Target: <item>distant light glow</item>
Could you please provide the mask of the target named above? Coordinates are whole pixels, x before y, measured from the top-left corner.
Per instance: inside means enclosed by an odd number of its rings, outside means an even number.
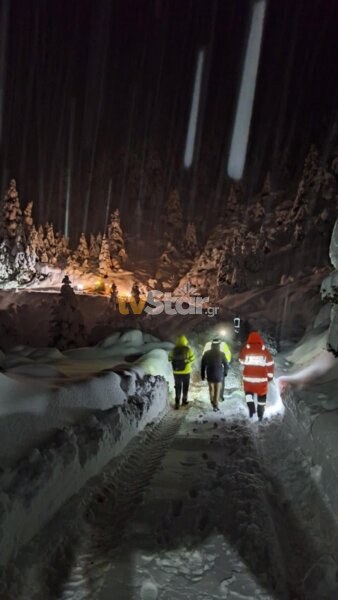
[[[77,290],[81,291],[82,290],[84,289],[84,285],[80,283],[80,284],[77,285]]]
[[[245,163],[247,148],[255,91],[261,44],[266,6],[266,0],[258,0],[253,6],[250,31],[247,46],[236,113],[235,118],[230,151],[227,170],[229,177],[236,180],[240,180],[243,174]]]
[[[198,55],[193,93],[190,114],[189,122],[186,141],[184,160],[184,164],[187,169],[191,166],[193,159],[195,144],[199,109],[202,78],[204,59],[204,50],[200,50]]]

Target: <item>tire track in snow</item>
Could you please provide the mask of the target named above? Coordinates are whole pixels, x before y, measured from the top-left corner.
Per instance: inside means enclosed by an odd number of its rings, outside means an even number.
[[[168,413],[159,424],[146,433],[120,461],[116,470],[107,468],[101,473],[100,482],[85,512],[85,522],[84,543],[69,577],[62,590],[59,600],[91,600],[96,597],[103,583],[106,572],[111,566],[112,558],[112,552],[123,542],[125,527],[142,500],[143,493],[151,480],[162,458],[181,425],[182,413]]]
[[[127,534],[129,547],[122,549],[107,577],[104,594],[97,597],[101,600],[113,597],[116,590],[119,600],[143,597],[142,590],[149,588],[149,598],[190,598],[192,593],[197,597],[224,598],[230,593],[235,598],[288,598],[281,559],[272,521],[267,514],[267,499],[265,493],[265,481],[261,472],[252,430],[246,421],[234,420],[227,422],[221,418],[202,413],[200,422],[194,425],[185,422],[163,460],[162,468],[153,479],[143,506],[131,522]],[[216,529],[221,540],[218,551],[206,552],[209,538]],[[126,592],[124,580],[132,575],[136,583]],[[225,563],[226,577],[220,575],[218,560]],[[182,578],[190,581],[187,588],[182,583]],[[156,579],[161,581],[160,592],[155,583]],[[235,554],[237,558],[228,559],[227,554]],[[142,567],[143,555],[147,565]],[[195,409],[187,414],[187,421]],[[139,560],[135,565],[135,552]],[[141,579],[146,572],[148,579]],[[246,593],[240,591],[245,585]],[[255,583],[256,576],[260,584]]]
[[[72,537],[59,554],[47,556],[35,580],[42,585],[38,593],[29,584],[21,594],[0,596],[5,600],[96,600],[106,598],[120,600],[126,597],[113,592],[101,597],[100,590],[108,579],[113,589],[121,566],[121,554],[129,544],[129,568],[135,548],[148,551],[147,570],[164,577],[166,588],[162,586],[160,599],[189,597],[170,584],[175,576],[191,580],[187,585],[200,587],[198,598],[272,598],[294,600],[328,600],[329,595],[306,595],[303,588],[312,589],[319,572],[332,579],[334,572],[331,557],[332,548],[323,535],[324,517],[316,521],[315,536],[318,542],[304,551],[304,524],[310,524],[319,504],[305,484],[303,458],[288,438],[289,434],[279,420],[258,426],[235,416],[228,420],[196,406],[188,410],[169,413],[160,423],[140,434],[117,464],[108,465],[83,494],[64,508],[64,514],[69,516],[70,509],[78,511],[76,540]],[[228,562],[228,570],[214,596],[202,589],[204,577],[213,573],[214,563],[203,549],[213,528],[237,551],[241,562]],[[255,575],[266,592],[241,594],[236,586],[247,577],[248,572]],[[145,599],[157,598],[158,589],[152,582],[142,581],[140,589]],[[129,569],[128,576],[144,576],[144,569]],[[294,518],[294,503],[298,503],[301,514]],[[168,469],[176,460],[177,468]],[[227,553],[222,545],[223,559]],[[145,492],[145,504],[140,507]],[[182,545],[190,548],[183,552]],[[63,526],[66,520],[58,522]]]
[[[295,435],[280,420],[276,419],[274,421],[257,429],[256,444],[261,457],[269,494],[269,499],[272,516],[280,543],[287,578],[290,582],[297,600],[326,600],[338,597],[338,587],[336,579],[338,574],[338,554],[337,521],[325,499],[324,491],[320,489],[320,470],[315,468],[310,457],[304,454]]]
[[[76,495],[67,502],[49,523],[41,531],[0,574],[0,600],[81,600],[85,598],[94,600],[110,562],[109,551],[121,543],[125,524],[139,504],[144,490],[153,476],[164,454],[181,425],[183,415],[179,413],[169,412],[158,422],[145,428],[127,447],[124,454],[111,462]]]

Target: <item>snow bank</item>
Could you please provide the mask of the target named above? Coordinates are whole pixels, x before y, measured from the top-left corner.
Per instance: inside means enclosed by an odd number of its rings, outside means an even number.
[[[90,393],[95,392],[97,406],[100,402],[100,412],[93,413],[82,422],[59,431],[50,443],[39,449],[36,448],[13,469],[4,470],[0,477],[1,494],[0,499],[0,526],[2,534],[2,542],[0,550],[0,563],[3,564],[14,557],[19,548],[30,540],[51,517],[72,495],[76,494],[89,479],[94,476],[113,458],[118,456],[135,435],[149,423],[159,417],[167,408],[167,382],[161,377],[146,376],[140,379],[132,373],[121,378],[112,372],[108,378],[104,377],[104,384],[101,388],[97,382],[87,382],[76,392],[80,410],[84,410],[85,398],[90,398]],[[124,388],[125,392],[119,391],[115,404],[111,409],[111,393],[107,402],[110,406],[109,410],[102,412],[109,383],[115,383],[116,388]],[[55,404],[55,413],[68,404],[67,399],[61,394]],[[129,398],[129,392],[135,392]]]
[[[125,332],[117,332],[111,336],[101,345],[93,348],[82,348],[62,353],[54,349],[36,349],[19,346],[2,357],[2,367],[4,372],[0,373],[0,434],[1,440],[0,465],[7,467],[20,459],[39,443],[46,443],[56,431],[66,425],[73,424],[86,418],[89,412],[99,410],[104,411],[124,404],[130,396],[135,394],[137,379],[147,375],[161,375],[172,385],[172,375],[166,352],[173,344],[158,341],[153,337],[145,337],[141,331],[132,330]]]
[[[168,385],[172,377],[167,351],[172,345],[143,335],[139,330],[114,334],[99,347],[61,353],[47,348],[44,362],[44,351],[19,347],[2,357],[3,370],[0,374],[0,435],[1,439],[0,470],[0,528],[2,535],[0,563],[5,563],[22,545],[26,543],[66,500],[74,494],[109,461],[120,453],[135,435],[167,409]]]
[[[338,421],[338,360],[334,361],[331,355],[325,351],[327,332],[318,329],[307,334],[299,344],[287,357],[297,368],[298,385],[289,386],[283,394],[283,400],[286,407],[285,418],[289,421],[306,452],[311,454],[313,462],[313,472],[316,473],[317,481],[327,495],[334,512],[338,513],[338,448],[337,443]],[[327,355],[332,358],[332,365],[327,365],[323,363]],[[304,384],[309,373],[314,377],[314,381]]]

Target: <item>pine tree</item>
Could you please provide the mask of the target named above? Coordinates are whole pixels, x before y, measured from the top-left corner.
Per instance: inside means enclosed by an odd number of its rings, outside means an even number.
[[[99,271],[100,275],[104,276],[109,274],[111,271],[111,258],[110,253],[109,242],[105,235],[104,235],[102,239],[102,243],[99,258]]]
[[[36,253],[34,247],[29,243],[28,242],[26,249],[26,257],[28,269],[32,274],[36,274],[36,264],[37,258]]]
[[[165,237],[166,241],[170,241],[176,244],[182,239],[183,227],[183,215],[182,208],[178,191],[175,188],[170,194],[165,206],[164,213],[164,219]]]
[[[90,239],[89,256],[91,260],[96,261],[98,260],[102,243],[102,236],[100,241],[98,241],[100,234],[99,234],[96,238],[94,234],[90,234]]]
[[[45,243],[45,251],[47,255],[49,264],[55,265],[57,261],[57,257],[55,236],[54,231],[53,224],[46,223],[45,230],[46,232],[46,236],[44,241]]]
[[[101,249],[103,237],[101,233],[102,232],[99,232],[96,238],[96,241],[98,249],[98,258],[101,250]]]
[[[57,262],[62,264],[66,261],[69,256],[70,252],[68,245],[69,243],[69,239],[62,234],[63,233],[58,232],[55,237],[56,254]]]
[[[241,208],[240,203],[240,192],[237,186],[233,182],[230,186],[229,192],[225,204],[225,211],[226,219],[227,223],[236,223],[240,216],[240,212]]]
[[[66,275],[63,280],[60,295],[60,299],[53,312],[52,325],[52,343],[61,350],[64,350],[85,345],[85,330],[83,318],[79,308],[78,299],[72,287],[68,276]]]
[[[29,233],[27,242],[28,244],[36,254],[38,249],[39,243],[38,233],[34,225],[34,223]]]
[[[303,219],[303,213],[305,218],[311,213],[314,205],[319,195],[325,170],[320,166],[319,154],[315,146],[311,145],[310,149],[305,159],[302,176],[298,186],[297,192],[289,218],[293,222],[295,218],[299,221]]]
[[[78,246],[75,255],[78,262],[82,267],[84,269],[88,269],[88,265],[89,253],[87,241],[84,233],[81,233],[81,234]]]
[[[10,254],[10,250],[8,246],[8,242],[4,239],[0,245],[0,281],[4,282],[10,280],[13,274],[13,268],[11,259]]]
[[[13,178],[10,182],[10,186],[5,196],[4,209],[4,213],[5,233],[9,239],[13,239],[16,237],[17,231],[18,226],[22,223],[22,213],[18,194],[16,186],[16,182]]]
[[[261,201],[259,197],[255,203],[255,204],[251,206],[248,212],[249,216],[253,218],[254,221],[260,221],[264,218],[265,214],[265,210]]]
[[[128,259],[127,255],[124,241],[123,234],[120,222],[120,216],[119,211],[117,208],[111,215],[111,221],[108,227],[108,237],[110,253],[111,258],[113,262],[113,266],[118,267]]]
[[[45,246],[45,239],[43,227],[40,225],[38,229],[37,236],[37,242],[36,251],[38,259],[39,260],[41,260],[42,256],[42,255],[46,253]],[[48,262],[48,256],[47,259],[45,262]]]
[[[28,237],[34,225],[33,222],[32,213],[33,207],[33,203],[31,200],[27,205],[24,211],[24,227],[26,235]]]
[[[198,250],[198,245],[197,241],[196,228],[194,223],[188,222],[186,230],[184,240],[184,248],[188,256],[192,258],[195,257],[196,254]]]

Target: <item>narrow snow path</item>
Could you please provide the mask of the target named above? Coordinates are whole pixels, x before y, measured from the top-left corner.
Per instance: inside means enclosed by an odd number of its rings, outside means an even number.
[[[206,387],[193,389],[191,406],[178,412],[172,411],[156,426],[148,429],[134,442],[120,462],[109,465],[81,495],[70,502],[44,532],[18,558],[6,574],[8,581],[1,598],[14,600],[200,600],[230,598],[237,599],[330,600],[336,598],[336,574],[338,550],[337,522],[330,513],[318,488],[318,471],[302,453],[295,438],[278,417],[261,425],[248,422],[240,393],[234,390],[228,395],[220,413],[213,413],[205,401]]]

